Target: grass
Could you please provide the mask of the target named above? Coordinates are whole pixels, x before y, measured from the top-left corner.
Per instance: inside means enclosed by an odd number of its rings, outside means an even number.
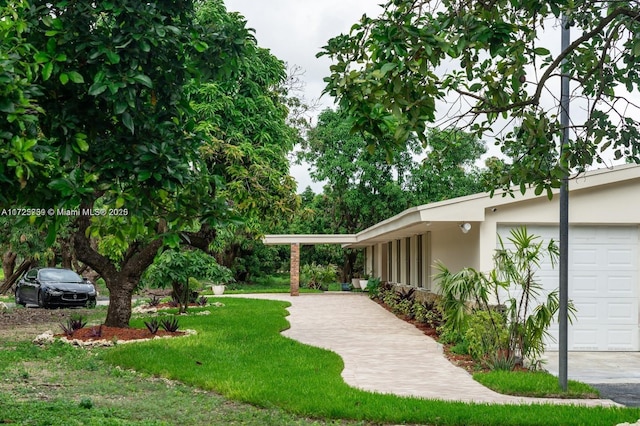
[[[340,357],[329,351],[304,345],[280,335],[280,331],[288,326],[284,302],[236,299],[224,299],[225,307],[211,309],[213,315],[181,317],[181,328],[192,328],[198,330],[197,336],[120,346],[101,352],[101,358],[110,363],[149,374],[175,380],[203,390],[219,392],[227,398],[266,408],[278,407],[297,416],[328,419],[346,419],[379,423],[399,423],[465,425],[545,425],[549,424],[580,425],[613,424],[636,421],[640,416],[640,409],[541,405],[510,406],[434,401],[370,393],[352,388],[345,384],[340,375],[343,365]],[[141,319],[132,325],[141,326]]]
[[[278,274],[255,278],[252,283],[236,283],[229,285],[225,291],[228,294],[264,293],[289,293],[290,289],[290,278],[288,273],[284,274]],[[300,293],[317,293],[321,291],[300,287]]]
[[[29,337],[23,335],[16,338],[0,338],[0,424],[31,425],[108,425],[191,425],[198,426],[221,425],[281,425],[290,426],[363,425],[362,421],[356,422],[310,419],[294,415],[276,407],[265,409],[229,400],[215,393],[105,363],[98,354],[106,349],[85,350],[58,343],[44,347],[39,347],[32,344]]]
[[[500,393],[519,396],[538,397],[579,398],[589,397],[592,398],[598,398],[600,394],[598,390],[584,383],[569,380],[566,393],[561,389],[558,382],[558,378],[546,372],[521,372],[493,371],[484,373],[474,373],[473,378],[483,385]]]

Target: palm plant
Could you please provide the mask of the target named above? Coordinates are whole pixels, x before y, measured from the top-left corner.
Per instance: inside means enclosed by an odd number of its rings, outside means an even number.
[[[494,269],[486,275],[471,268],[466,268],[453,275],[442,263],[436,265],[438,272],[435,277],[439,282],[442,290],[443,318],[446,327],[459,335],[463,335],[471,314],[474,310],[491,310],[493,305],[501,307],[504,313],[509,336],[506,350],[506,357],[515,359],[517,364],[522,364],[525,358],[534,363],[544,351],[544,339],[548,334],[548,329],[557,314],[559,303],[557,290],[551,291],[543,301],[543,288],[536,276],[536,272],[540,267],[542,261],[547,258],[555,265],[558,255],[558,247],[552,239],[546,246],[538,237],[528,233],[526,227],[512,229],[508,240],[514,248],[506,247],[502,238],[498,236],[499,246],[494,256]],[[494,320],[494,316],[490,314],[487,332],[495,336],[497,341],[501,341],[500,336],[504,323]],[[575,316],[575,307],[569,302],[570,320]]]

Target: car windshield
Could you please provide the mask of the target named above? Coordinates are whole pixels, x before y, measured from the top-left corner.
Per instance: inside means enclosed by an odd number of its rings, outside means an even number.
[[[71,270],[57,269],[46,269],[40,271],[40,276],[41,280],[45,281],[66,282],[71,282],[78,283],[83,281],[81,277],[77,274]]]

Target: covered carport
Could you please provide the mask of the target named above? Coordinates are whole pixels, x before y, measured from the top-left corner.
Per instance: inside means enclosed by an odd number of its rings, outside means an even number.
[[[317,235],[303,235],[281,234],[267,235],[263,238],[264,245],[290,245],[291,249],[290,260],[290,292],[291,296],[298,296],[300,284],[300,246],[305,245],[330,244],[350,245],[356,243],[356,236],[352,234],[344,235],[323,234]]]

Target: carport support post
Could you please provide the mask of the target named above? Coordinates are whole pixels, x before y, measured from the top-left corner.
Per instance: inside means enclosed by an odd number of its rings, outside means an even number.
[[[290,266],[290,296],[299,296],[299,282],[300,248],[300,243],[291,243]]]
[[[559,307],[558,311],[559,327],[559,385],[563,391],[567,391],[568,361],[568,245],[568,221],[569,198],[568,191],[568,163],[565,156],[565,148],[569,143],[569,77],[565,68],[567,63],[566,58],[561,61],[562,76],[561,81],[561,116],[562,136],[560,152],[560,164],[565,173],[560,190],[559,252]],[[563,13],[562,18],[561,43],[561,51],[568,49],[570,40],[570,21]]]

